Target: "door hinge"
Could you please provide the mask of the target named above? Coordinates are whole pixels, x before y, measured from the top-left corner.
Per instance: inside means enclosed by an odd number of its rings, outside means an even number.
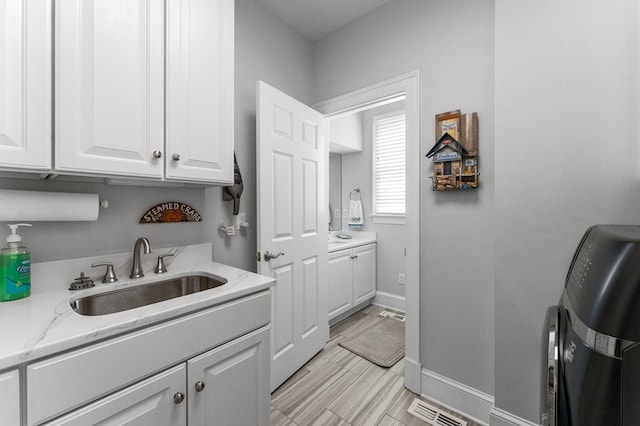
[[[259,262],[261,261],[261,254],[258,250],[256,253],[256,261]]]

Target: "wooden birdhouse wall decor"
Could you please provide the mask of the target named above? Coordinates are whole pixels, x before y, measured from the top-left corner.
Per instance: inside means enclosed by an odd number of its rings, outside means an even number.
[[[432,175],[433,191],[470,189],[477,188],[479,183],[478,160],[478,124],[477,113],[462,114],[457,110],[436,115],[436,143],[426,155],[429,158],[433,158],[434,164],[434,175]]]

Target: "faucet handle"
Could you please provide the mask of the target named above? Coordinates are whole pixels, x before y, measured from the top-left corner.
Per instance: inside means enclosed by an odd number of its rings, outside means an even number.
[[[173,256],[176,254],[172,253],[164,253],[166,254],[159,255],[157,259],[157,263],[155,268],[154,271],[156,274],[160,274],[165,273],[168,271],[164,263],[164,257]]]
[[[113,264],[112,262],[104,262],[100,263],[95,263],[91,265],[92,267],[105,266],[106,266],[106,269],[105,274],[102,280],[102,283],[112,283],[118,281],[118,279],[114,271]]]

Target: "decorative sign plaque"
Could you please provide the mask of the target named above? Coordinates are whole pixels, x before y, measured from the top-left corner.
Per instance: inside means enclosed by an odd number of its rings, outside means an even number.
[[[176,202],[166,202],[158,204],[150,209],[140,218],[139,223],[154,223],[187,222],[199,222],[203,220],[197,210],[187,204]]]

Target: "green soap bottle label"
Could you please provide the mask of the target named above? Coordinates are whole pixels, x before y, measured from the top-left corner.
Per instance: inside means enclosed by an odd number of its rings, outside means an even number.
[[[5,255],[5,284],[5,296],[7,300],[19,299],[30,295],[31,282],[30,281],[30,256],[27,252],[22,254]]]

